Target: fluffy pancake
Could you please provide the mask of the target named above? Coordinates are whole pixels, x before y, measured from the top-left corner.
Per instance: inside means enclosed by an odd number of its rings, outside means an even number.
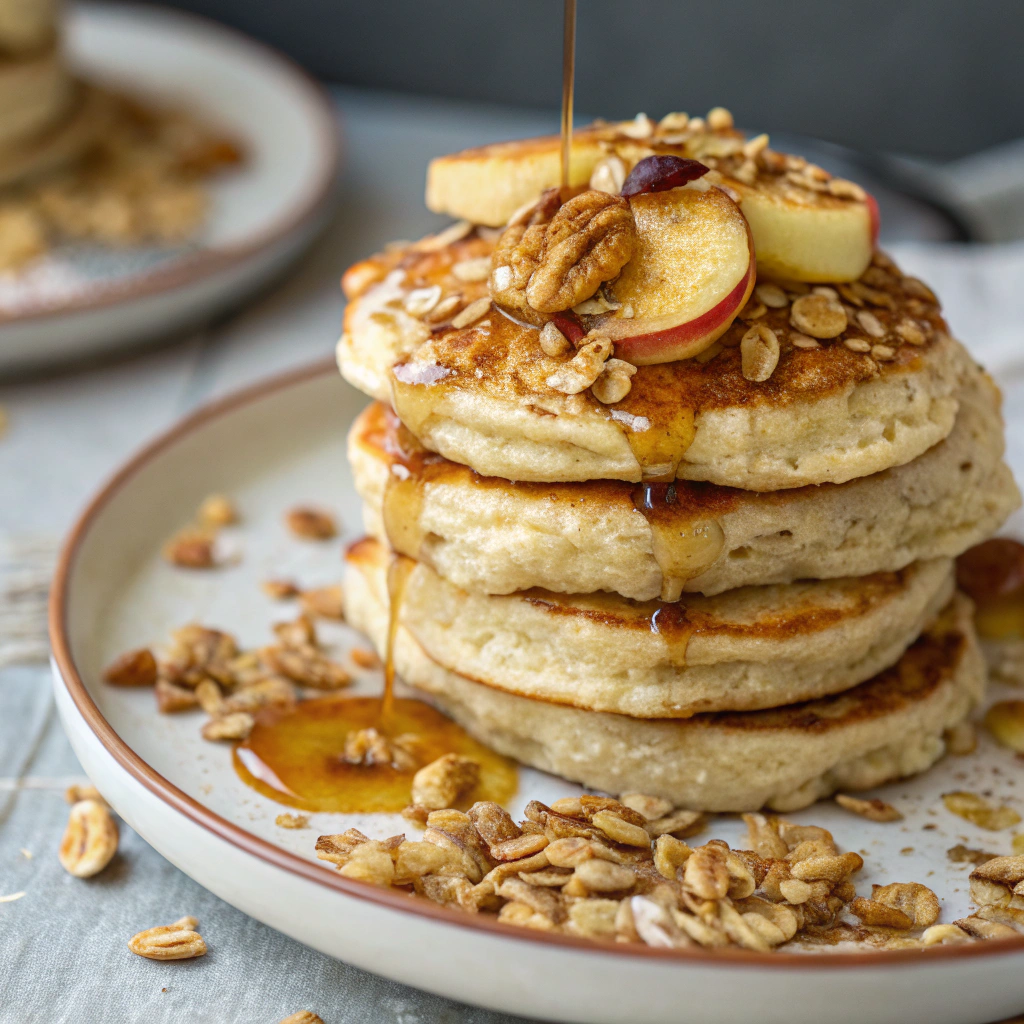
[[[893,664],[949,601],[954,589],[952,559],[938,559],[914,564],[898,573],[734,590],[713,598],[690,596],[678,603],[632,602],[613,595],[562,596],[538,589],[503,597],[468,593],[449,583],[421,563],[414,563],[402,596],[401,622],[429,657],[444,668],[508,692],[570,706],[646,718],[679,718],[706,711],[759,709],[803,701],[848,689]],[[383,594],[390,551],[368,538],[355,544],[347,556],[366,575],[375,574],[374,587]]]
[[[529,765],[606,792],[642,791],[670,799],[678,806],[711,811],[743,811],[768,806],[781,811],[796,810],[838,790],[865,789],[927,769],[944,753],[943,732],[965,718],[984,694],[984,667],[974,634],[969,600],[958,595],[936,622],[893,667],[843,694],[772,710],[702,714],[688,719],[652,721],[574,708],[506,693],[447,670],[430,659],[407,631],[400,628],[396,639],[396,668],[404,680],[422,691],[482,742]],[[348,562],[345,593],[347,621],[367,633],[381,652],[384,648],[388,622],[386,589],[356,562]]]
[[[53,44],[46,51],[17,59],[0,59],[0,149],[19,143],[48,129],[62,118],[74,100],[75,92],[74,84],[57,45]]]
[[[897,570],[918,559],[956,555],[990,535],[1021,501],[1009,469],[1001,460],[1004,444],[996,388],[984,374],[972,373],[960,395],[960,413],[951,436],[909,464],[840,485],[826,484],[766,494],[696,483],[644,486],[608,481],[567,484],[516,483],[479,476],[467,468],[421,451],[385,408],[374,404],[356,420],[349,437],[349,458],[364,506],[366,531],[426,564],[463,589],[503,594],[535,587],[566,593],[614,592],[636,600],[675,599],[681,591],[711,594],[750,584],[787,583],[800,578],[831,578]],[[386,531],[383,514],[386,494],[390,529]]]
[[[790,305],[768,308],[753,301],[721,339],[698,358],[640,367],[624,400],[605,406],[588,391],[570,397],[546,383],[563,361],[541,351],[538,330],[511,321],[494,308],[473,325],[457,329],[450,323],[457,310],[486,294],[484,257],[492,250],[491,235],[477,231],[451,243],[432,239],[356,264],[345,277],[349,302],[337,355],[342,374],[357,387],[393,405],[406,426],[428,448],[488,476],[523,481],[686,479],[761,491],[848,480],[907,463],[949,434],[957,411],[956,391],[967,362],[962,346],[950,338],[934,297],[922,284],[900,274],[880,253],[861,281],[839,286],[847,306],[849,323],[843,334],[814,348],[794,347]],[[739,343],[755,315],[778,334],[781,352],[777,368],[766,382],[749,381],[742,376]],[[884,341],[885,358],[849,349],[849,340],[862,347]]]

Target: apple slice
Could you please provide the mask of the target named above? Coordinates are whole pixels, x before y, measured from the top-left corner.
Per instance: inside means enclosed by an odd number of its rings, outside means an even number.
[[[667,362],[692,357],[710,345],[728,329],[748,299],[755,282],[754,249],[747,223],[736,204],[720,189],[697,182],[684,187],[635,195],[630,200],[638,236],[633,255],[610,290],[623,307],[585,322],[615,342],[616,356],[637,365]]]
[[[812,201],[799,203],[790,198],[781,183],[768,181],[752,187],[728,178],[727,185],[738,194],[740,207],[749,224],[754,238],[759,272],[764,276],[814,283],[830,283],[856,281],[868,267],[877,240],[879,227],[878,207],[873,197],[864,192],[862,201],[814,192]]]
[[[709,158],[713,180],[735,195],[750,225],[759,267],[764,275],[813,283],[842,283],[858,279],[868,267],[878,234],[878,208],[873,198],[851,182],[836,179],[800,161],[751,142],[730,126],[711,129],[706,122],[679,131],[670,123],[649,126],[649,135],[639,138],[634,121],[583,128],[574,134],[570,178],[573,185],[585,184],[598,163],[614,154],[627,172],[651,153],[701,160]],[[427,205],[433,210],[487,225],[502,225],[519,206],[559,182],[559,138],[553,136],[482,147],[432,161],[428,170]]]

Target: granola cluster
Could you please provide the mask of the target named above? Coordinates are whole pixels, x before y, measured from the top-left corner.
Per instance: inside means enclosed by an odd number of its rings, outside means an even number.
[[[705,815],[674,809],[666,800],[631,793],[618,800],[591,795],[555,801],[550,807],[533,800],[518,825],[497,803],[477,802],[466,813],[446,807],[426,814],[423,840],[409,840],[403,835],[374,841],[355,829],[318,837],[317,857],[336,865],[343,877],[399,889],[472,914],[488,913],[507,924],[599,940],[639,943],[662,948],[727,947],[769,952],[790,942],[821,945],[856,939],[887,948],[912,948],[1024,934],[1024,856],[998,857],[980,864],[970,876],[971,894],[980,910],[952,924],[939,924],[940,903],[934,891],[917,881],[872,886],[871,897],[858,897],[852,879],[865,864],[859,853],[841,852],[827,829],[746,813],[749,849],[735,850],[719,839],[694,847],[683,841],[704,829]],[[875,808],[881,820],[893,820],[887,811]]]
[[[0,270],[15,270],[43,254],[52,244],[62,241],[87,241],[115,247],[180,244],[195,234],[206,218],[209,203],[206,179],[220,170],[240,164],[244,156],[237,143],[205,125],[187,111],[151,108],[127,97],[112,94],[105,97],[105,120],[92,148],[80,162],[30,183],[6,189],[0,199]]]
[[[300,698],[302,690],[332,691],[347,687],[353,679],[346,668],[326,655],[319,641],[314,620],[306,612],[294,620],[275,624],[276,642],[253,650],[241,650],[232,634],[191,623],[173,632],[168,648],[159,658],[145,648],[124,653],[109,666],[104,675],[106,683],[122,686],[153,686],[160,713],[174,713],[199,708],[210,715],[201,732],[207,740],[237,741],[245,739],[253,727],[255,713],[268,706],[289,707]]]

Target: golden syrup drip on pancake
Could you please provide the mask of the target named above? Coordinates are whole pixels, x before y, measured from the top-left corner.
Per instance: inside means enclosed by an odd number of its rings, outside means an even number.
[[[644,481],[670,481],[674,479],[679,465],[693,441],[695,435],[694,412],[691,408],[677,406],[665,412],[656,419],[645,417],[647,424],[645,428],[637,429],[637,419],[633,419],[625,429],[626,438],[640,466]]]
[[[993,538],[968,550],[957,559],[957,584],[975,601],[975,624],[981,638],[995,640],[1024,639],[1024,544],[1008,538]]]
[[[723,552],[725,539],[722,527],[709,508],[706,515],[698,508],[684,508],[679,501],[679,489],[687,487],[692,491],[692,485],[671,483],[643,483],[634,492],[634,505],[646,518],[651,528],[653,553],[663,575],[661,598],[666,601],[677,601],[686,582],[701,575],[716,561]]]
[[[473,740],[458,725],[419,699],[395,699],[386,724],[381,721],[381,700],[375,697],[324,697],[300,702],[291,709],[263,711],[247,740],[234,749],[234,768],[245,783],[276,802],[307,811],[345,813],[398,812],[411,802],[411,787],[416,768],[401,769],[389,764],[350,764],[341,758],[345,735],[357,729],[376,728],[388,739],[403,738],[403,746],[413,751],[420,766],[452,752],[471,758],[481,765],[480,782],[459,806],[468,806],[476,800],[508,801],[517,789],[516,765]]]
[[[561,121],[561,186],[566,189],[570,183],[571,148],[573,127],[573,112],[576,22],[576,0],[564,0],[563,49],[563,71]]]
[[[394,709],[394,690],[395,670],[394,653],[401,609],[408,579],[415,566],[415,561],[398,554],[392,556],[388,569],[387,580],[389,603],[389,620],[386,641],[384,664],[384,688],[382,697],[380,718],[383,725],[387,725]]]

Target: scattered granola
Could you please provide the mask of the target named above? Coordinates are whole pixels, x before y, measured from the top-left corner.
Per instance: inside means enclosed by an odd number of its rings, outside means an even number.
[[[180,568],[199,569],[207,569],[215,567],[216,563],[214,548],[215,535],[207,528],[188,527],[173,536],[164,547],[163,554],[166,561]]]
[[[288,600],[300,596],[301,592],[299,587],[293,581],[273,579],[265,581],[261,584],[261,588],[265,594],[273,600],[278,601]]]
[[[65,801],[69,804],[74,804],[84,800],[94,800],[106,805],[106,802],[97,789],[91,785],[71,784],[65,791]]]
[[[375,670],[382,668],[380,659],[376,652],[369,648],[355,647],[350,650],[350,656],[353,662],[357,667],[368,670]]]
[[[298,538],[306,540],[319,541],[329,540],[337,536],[338,528],[335,518],[325,511],[305,506],[298,506],[288,511],[285,518],[286,525],[292,534]]]
[[[104,681],[111,685],[131,687],[151,686],[155,684],[158,672],[156,660],[150,649],[142,648],[124,653],[108,666],[103,675]]]
[[[1024,700],[1009,700],[995,703],[988,710],[984,718],[985,725],[997,742],[1019,754],[1024,754]]]
[[[748,381],[763,382],[770,378],[779,361],[780,349],[778,338],[773,330],[765,324],[755,323],[742,337],[740,344],[742,374]]]
[[[205,942],[196,930],[198,922],[195,917],[185,916],[170,925],[154,927],[135,934],[128,942],[129,949],[134,953],[145,958],[157,960],[173,960],[188,959],[204,955],[208,951]]]
[[[279,1022],[279,1024],[324,1024],[322,1018],[310,1011],[300,1011],[290,1015]]]
[[[303,612],[310,616],[340,621],[344,621],[344,604],[343,591],[341,585],[336,585],[303,591],[300,596],[300,602]]]
[[[412,789],[412,800],[414,805],[433,811],[452,806],[477,785],[480,775],[480,764],[472,759],[449,753],[419,769],[413,778]]]
[[[303,814],[281,813],[275,819],[275,823],[278,827],[295,830],[300,829],[304,829],[309,827],[309,819],[308,815]]]
[[[321,648],[313,621],[303,614],[294,620],[278,623],[274,626],[277,642],[251,651],[240,651],[234,636],[192,623],[173,632],[165,653],[153,657],[155,668],[151,680],[160,713],[178,713],[200,708],[210,717],[200,732],[210,741],[238,741],[246,738],[254,725],[256,713],[266,707],[291,707],[300,697],[297,686],[322,691],[347,687],[352,678],[343,666],[329,658]],[[136,662],[137,651],[116,660],[110,670],[118,677]]]
[[[60,845],[58,856],[62,867],[70,874],[79,878],[89,878],[99,873],[110,863],[117,851],[119,838],[118,828],[106,803],[100,800],[84,799],[72,805],[67,826]]]
[[[842,794],[836,794],[834,798],[836,803],[845,809],[872,821],[879,822],[890,822],[902,820],[904,815],[895,808],[879,798],[869,799],[858,798]]]
[[[204,499],[197,512],[197,518],[200,524],[213,528],[218,528],[236,523],[238,519],[237,509],[231,499],[221,494],[213,494]]]
[[[994,858],[996,855],[992,853],[968,847],[962,844],[957,844],[947,850],[947,859],[953,863],[972,863],[976,865],[984,863]]]
[[[977,794],[966,792],[952,792],[943,794],[942,800],[947,810],[982,828],[993,831],[997,831],[1015,826],[1021,822],[1021,816],[1009,806],[996,806]]]

